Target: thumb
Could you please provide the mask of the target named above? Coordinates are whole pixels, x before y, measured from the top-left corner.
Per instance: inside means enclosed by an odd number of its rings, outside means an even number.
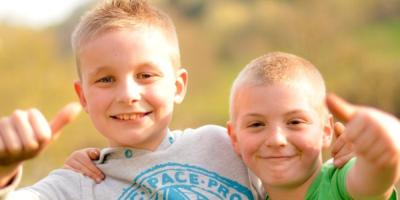
[[[354,114],[356,110],[356,107],[338,96],[332,93],[331,93],[327,95],[326,101],[328,109],[332,112],[332,114],[340,120],[346,123],[347,122],[351,119]]]
[[[100,156],[100,150],[96,148],[90,148],[92,149],[88,149],[87,153],[91,161],[92,160],[98,160]]]
[[[73,119],[77,117],[81,110],[81,108],[80,104],[76,102],[72,102],[63,107],[57,114],[50,123],[50,125],[52,132],[53,136],[51,137],[54,138],[57,136],[57,132],[67,124],[70,123]]]

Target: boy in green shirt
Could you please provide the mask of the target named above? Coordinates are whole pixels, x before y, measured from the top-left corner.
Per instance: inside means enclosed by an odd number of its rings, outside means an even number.
[[[347,103],[334,95],[326,95],[324,80],[317,69],[309,62],[297,56],[285,53],[275,52],[255,59],[242,70],[234,82],[231,93],[230,106],[230,120],[227,124],[228,131],[235,150],[241,157],[245,163],[261,180],[267,195],[266,199],[280,200],[286,199],[396,199],[394,185],[399,179],[400,153],[399,122],[395,117],[372,108],[352,105]],[[346,123],[344,134],[346,143],[351,145],[357,158],[349,162],[341,169],[335,168],[331,163],[323,164],[321,151],[330,145],[333,131],[333,118],[326,107],[325,101],[333,114]]]

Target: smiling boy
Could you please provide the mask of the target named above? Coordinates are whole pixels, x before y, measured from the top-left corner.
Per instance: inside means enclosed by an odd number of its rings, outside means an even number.
[[[234,82],[231,93],[230,120],[227,124],[228,131],[235,150],[241,157],[246,164],[261,180],[267,195],[266,199],[281,200],[304,199],[310,200],[315,199],[396,199],[394,185],[399,179],[400,157],[400,142],[398,134],[400,127],[399,121],[392,116],[373,109],[360,107],[348,106],[331,96],[327,99],[334,114],[344,115],[347,123],[345,134],[346,142],[352,145],[357,158],[349,162],[341,169],[335,168],[331,163],[323,164],[321,151],[329,146],[333,130],[333,120],[325,105],[325,85],[322,77],[316,68],[309,62],[295,55],[279,52],[275,52],[260,57],[254,60],[243,69]]]
[[[77,60],[79,80],[75,82],[74,87],[83,108],[88,114],[94,126],[108,141],[109,147],[102,150],[99,161],[95,164],[106,174],[106,179],[98,185],[91,179],[73,171],[64,169],[55,170],[35,185],[12,192],[18,183],[21,173],[20,167],[23,161],[37,155],[52,139],[51,134],[58,130],[46,122],[42,114],[37,110],[17,111],[13,115],[0,120],[0,145],[0,154],[0,158],[11,161],[0,166],[0,198],[17,199],[185,199],[253,199],[257,197],[253,192],[247,169],[240,159],[233,151],[224,128],[211,125],[180,131],[170,131],[168,127],[172,117],[174,105],[181,103],[186,93],[187,73],[180,65],[179,47],[174,25],[168,16],[141,0],[104,0],[82,18],[72,37],[73,49]],[[4,138],[12,138],[16,141],[14,145]],[[39,145],[29,146],[31,142]],[[44,134],[48,137],[38,137]]]
[[[172,118],[174,104],[182,102],[186,88],[187,71],[171,63],[171,57],[177,57],[177,44],[168,39],[158,28],[141,25],[136,32],[128,29],[111,30],[85,42],[79,50],[80,80],[74,85],[83,107],[90,117],[98,131],[108,138],[110,147],[121,146],[132,146],[143,149],[155,150],[164,138],[169,124]]]

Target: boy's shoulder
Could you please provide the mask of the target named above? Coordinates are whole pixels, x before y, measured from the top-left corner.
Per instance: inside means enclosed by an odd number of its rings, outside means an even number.
[[[324,163],[320,170],[319,174],[313,182],[308,191],[306,195],[306,199],[322,199],[326,198],[341,199],[351,199],[351,198],[346,188],[346,177],[349,170],[354,164],[356,159],[354,158],[345,164],[342,168],[338,168],[334,166],[333,162],[330,160]]]
[[[351,196],[347,190],[346,185],[346,177],[349,171],[354,165],[357,159],[353,158],[345,164],[342,168],[338,168],[334,166],[333,162],[329,161],[324,163],[317,178],[313,182],[308,191],[305,199],[337,199],[352,200]],[[390,198],[390,200],[397,200],[397,191],[394,189]]]
[[[174,139],[175,142],[176,140],[175,146],[182,143],[186,145],[190,144],[195,145],[200,145],[200,144],[204,145],[208,147],[212,146],[216,144],[230,147],[231,145],[228,134],[225,127],[209,124],[211,125],[207,125],[201,126],[197,128],[188,128],[183,130],[179,130],[171,131],[172,134],[170,134]]]
[[[208,124],[195,128],[187,128],[183,130],[177,130],[171,131],[172,134],[178,137],[201,137],[199,138],[207,137],[208,139],[223,138],[229,139],[227,133],[226,128],[218,125]]]

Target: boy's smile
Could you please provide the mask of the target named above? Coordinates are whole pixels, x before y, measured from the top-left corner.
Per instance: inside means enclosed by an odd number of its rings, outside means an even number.
[[[284,83],[276,83],[270,85],[248,86],[243,86],[238,89],[237,95],[233,101],[235,106],[233,106],[234,120],[228,123],[228,130],[235,148],[249,168],[259,176],[265,185],[281,187],[289,187],[306,182],[311,177],[315,175],[322,163],[321,150],[326,146],[329,133],[324,133],[323,123],[318,112],[309,99],[310,95],[299,87],[290,86]]]
[[[182,101],[185,92],[186,82],[186,71],[173,66],[171,55],[174,48],[163,33],[154,27],[135,27],[135,29],[126,29],[112,30],[99,34],[94,38],[86,42],[79,53],[81,80],[74,85],[83,106],[98,130],[109,140],[110,146],[122,146],[154,150],[164,138],[171,120],[174,104]]]
[[[141,112],[139,113],[128,113],[112,115],[110,117],[114,119],[126,121],[137,121],[145,117],[146,116],[150,115],[153,112]]]

